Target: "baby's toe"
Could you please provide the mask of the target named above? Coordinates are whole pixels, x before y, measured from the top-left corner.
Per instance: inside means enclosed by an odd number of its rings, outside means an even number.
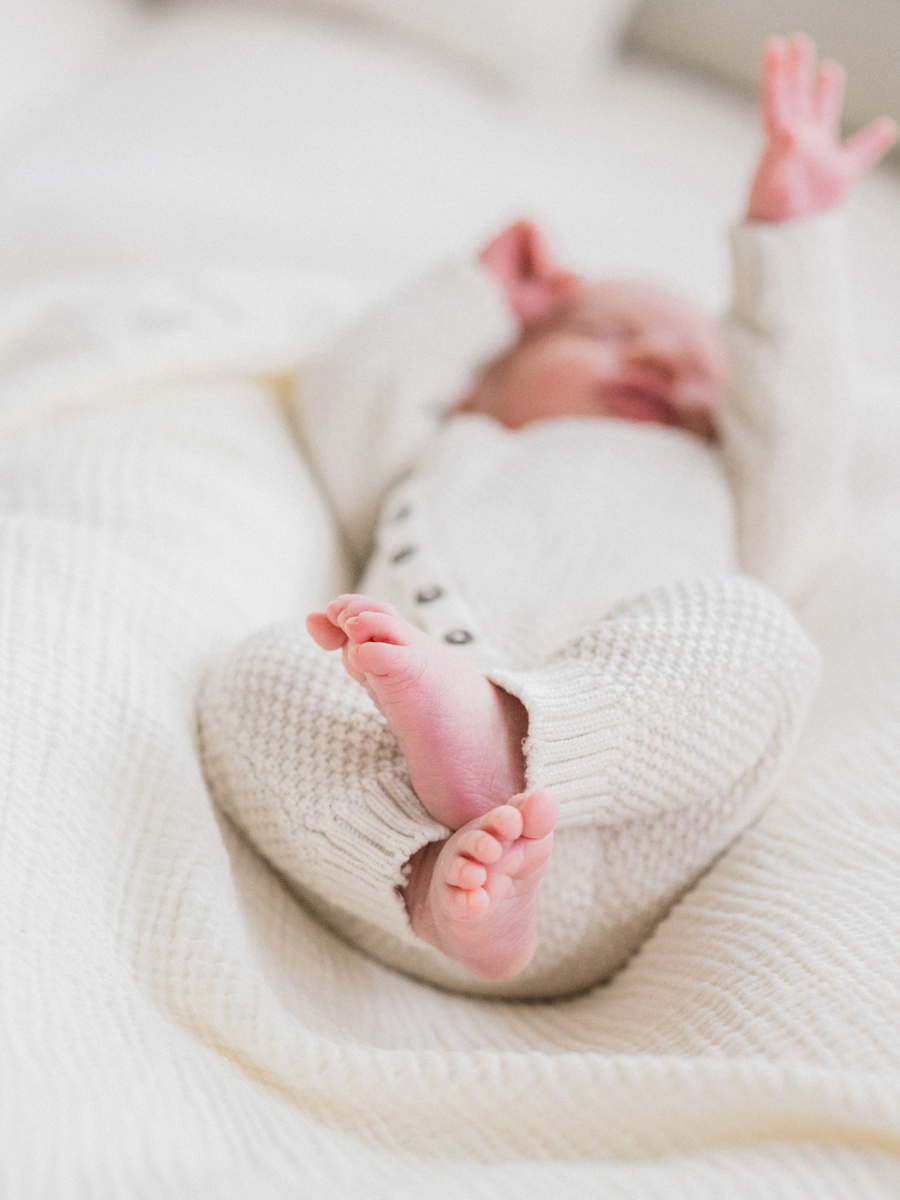
[[[526,795],[522,798],[515,797],[516,806],[521,814],[523,822],[522,836],[531,839],[540,839],[547,836],[554,829],[559,813],[559,803],[556,797],[550,792],[540,789]]]
[[[459,833],[456,848],[458,853],[466,856],[477,862],[487,865],[497,862],[502,855],[503,849],[502,845],[493,835],[482,829],[472,829]]]
[[[364,676],[394,677],[400,684],[413,668],[408,648],[382,641],[365,641],[360,644],[350,641],[346,648],[347,662],[349,673]]]
[[[343,628],[346,621],[364,612],[381,613],[396,616],[396,609],[390,604],[362,594],[343,594],[335,599],[326,609],[326,614],[334,623],[338,624]]]
[[[394,614],[366,610],[354,615],[345,617],[342,622],[342,628],[351,641],[358,643],[373,641],[401,645],[409,645],[409,628],[403,620]]]
[[[485,912],[491,901],[487,891],[482,887],[470,889],[451,888],[447,889],[450,899],[451,910],[458,916],[465,917],[477,917]]]
[[[484,866],[466,858],[457,856],[451,860],[446,869],[445,882],[452,887],[467,890],[481,888],[487,879],[487,871]]]
[[[328,651],[338,649],[346,643],[347,637],[340,627],[331,620],[325,612],[315,612],[308,615],[306,623],[307,630],[315,642],[322,648]]]
[[[523,828],[523,817],[519,809],[511,805],[503,805],[497,807],[478,819],[478,824],[480,828],[502,842],[514,841],[521,837]]]

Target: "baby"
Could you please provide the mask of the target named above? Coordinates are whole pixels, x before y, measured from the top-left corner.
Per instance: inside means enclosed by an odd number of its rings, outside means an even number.
[[[379,959],[444,986],[496,995],[551,996],[591,985],[622,965],[670,904],[760,811],[798,734],[816,676],[816,654],[782,602],[741,568],[793,601],[803,595],[838,544],[844,515],[844,360],[831,209],[896,139],[892,121],[876,121],[844,144],[839,136],[843,72],[833,63],[816,67],[812,42],[799,36],[769,43],[762,72],[766,144],[751,190],[746,224],[735,232],[736,295],[725,343],[710,316],[658,286],[620,282],[592,284],[557,266],[537,228],[522,221],[497,236],[473,262],[445,270],[367,320],[307,372],[297,393],[299,429],[356,553],[368,561],[360,595],[343,595],[306,623],[321,650],[342,650],[343,674],[291,629],[258,634],[210,678],[200,709],[206,769],[217,798],[323,919]]]

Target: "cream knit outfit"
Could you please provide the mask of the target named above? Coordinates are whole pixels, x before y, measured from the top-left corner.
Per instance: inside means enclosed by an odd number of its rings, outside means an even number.
[[[817,677],[818,655],[781,599],[738,571],[750,571],[792,600],[802,595],[840,542],[844,523],[845,363],[839,240],[833,217],[782,226],[742,226],[733,235],[737,294],[727,325],[735,378],[722,413],[720,452],[682,431],[617,421],[554,419],[511,432],[483,416],[445,416],[482,364],[509,345],[516,331],[493,277],[469,262],[433,275],[404,297],[371,315],[305,372],[297,397],[298,424],[308,451],[360,560],[372,554],[359,590],[387,599],[418,627],[445,641],[526,706],[530,723],[525,749],[528,786],[553,789],[562,803],[555,846],[540,892],[538,948],[530,968],[508,983],[487,985],[413,935],[399,891],[406,861],[420,846],[449,834],[418,802],[395,741],[366,693],[296,625],[265,630],[242,645],[209,676],[201,699],[201,743],[208,777],[218,801],[326,924],[386,963],[449,988],[498,996],[545,997],[569,994],[606,978],[628,959],[661,916],[762,809],[797,736]]]

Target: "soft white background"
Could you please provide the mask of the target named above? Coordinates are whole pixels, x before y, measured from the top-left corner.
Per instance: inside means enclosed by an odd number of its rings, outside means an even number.
[[[739,212],[757,137],[752,106],[646,63],[603,75],[594,98],[516,94],[433,42],[300,16],[290,5],[170,4],[142,17],[109,0],[35,0],[27,10],[7,6],[4,53],[29,82],[29,102],[13,98],[0,139],[0,420],[0,1131],[0,1190],[17,1200],[294,1200],[304,1196],[383,1200],[637,1200],[893,1200],[900,1192],[897,781],[900,777],[898,391],[892,378],[863,411],[853,476],[861,514],[853,547],[802,614],[826,654],[826,683],[793,773],[762,820],[714,867],[610,986],[562,1005],[499,1006],[443,994],[391,973],[323,931],[240,839],[217,822],[197,762],[192,711],[197,680],[212,658],[267,623],[300,615],[342,586],[339,542],[267,385],[208,372],[278,366],[323,335],[318,299],[370,294],[526,210],[547,222],[567,256],[591,269],[654,273],[717,305],[728,296],[724,230]],[[897,361],[900,188],[887,172],[864,186],[850,206],[851,243],[865,352],[878,362]],[[10,298],[28,280],[58,280],[47,294]],[[63,277],[112,273],[103,285]],[[167,385],[190,368],[203,377]]]
[[[638,58],[622,69],[598,70],[592,94],[522,95],[484,77],[455,53],[442,59],[434,44],[315,15],[288,0],[170,3],[133,9],[122,0],[42,0],[28,8],[30,23],[12,22],[20,43],[16,61],[48,65],[85,44],[67,37],[67,22],[92,34],[79,76],[66,67],[66,85],[9,125],[0,201],[0,277],[7,286],[69,272],[150,267],[167,271],[205,263],[336,272],[366,291],[382,288],[441,256],[468,247],[510,218],[526,212],[544,221],[569,259],[590,271],[649,274],[674,283],[717,307],[728,298],[725,228],[739,215],[758,136],[753,103]],[[900,365],[894,319],[900,287],[900,193],[890,170],[861,187],[849,206],[853,261],[864,353],[874,362]],[[44,49],[34,52],[36,28],[43,29]],[[98,47],[100,25],[107,31],[104,55]]]

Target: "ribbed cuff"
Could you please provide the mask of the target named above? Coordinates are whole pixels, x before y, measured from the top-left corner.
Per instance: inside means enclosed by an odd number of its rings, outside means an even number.
[[[414,938],[399,888],[405,883],[404,866],[427,843],[445,839],[452,831],[430,816],[413,791],[396,741],[365,692],[345,674],[339,658],[315,647],[304,630],[292,624],[261,632],[237,649],[206,681],[200,697],[200,741],[205,773],[217,803],[259,850],[301,893],[313,895],[402,939]]]
[[[354,793],[352,817],[346,820],[339,811],[326,829],[300,831],[297,836],[306,839],[319,861],[314,865],[307,860],[304,867],[304,886],[309,886],[330,903],[404,940],[418,940],[411,929],[404,899],[399,890],[406,882],[408,862],[415,853],[431,842],[445,840],[452,831],[433,819],[424,808],[407,782],[390,772],[374,779],[362,781]]]
[[[463,370],[471,370],[473,363],[484,363],[501,353],[516,341],[520,332],[519,324],[511,310],[505,293],[498,279],[474,257],[449,265],[435,275],[435,281],[440,291],[448,347],[457,348]]]
[[[559,658],[538,669],[528,671],[492,670],[487,677],[522,702],[529,716],[529,734],[524,743],[527,788],[548,788],[560,801],[559,827],[602,822],[604,807],[612,811],[615,800],[610,785],[622,761],[623,744],[628,743],[634,722],[627,712],[622,689],[599,678],[589,655],[572,658]]]
[[[845,321],[846,274],[844,221],[840,214],[829,213],[804,219],[777,223],[746,222],[732,229],[730,238],[734,273],[734,298],[729,317],[766,335],[797,326],[808,329],[827,316],[829,328],[839,311],[841,322]]]
[[[525,746],[527,787],[548,787],[560,800],[560,827],[588,824],[603,825],[655,820],[660,814],[686,808],[722,811],[743,808],[750,820],[764,800],[767,787],[796,736],[818,677],[818,654],[788,609],[759,583],[738,576],[709,577],[652,591],[628,601],[583,635],[567,643],[547,664],[529,671],[494,670],[488,678],[522,701],[530,720]]]

